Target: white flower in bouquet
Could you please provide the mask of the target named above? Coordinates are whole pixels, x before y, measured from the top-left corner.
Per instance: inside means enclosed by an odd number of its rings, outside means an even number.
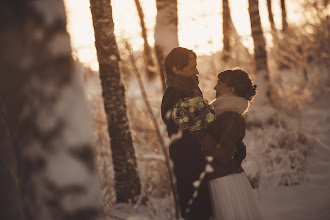
[[[183,129],[187,129],[190,131],[200,130],[206,128],[208,124],[215,120],[215,116],[214,107],[208,104],[208,101],[204,99],[200,96],[196,97],[190,97],[183,99],[185,100],[180,99],[176,104],[173,110],[172,114],[172,118],[179,127]]]
[[[215,118],[214,114],[212,113],[207,113],[206,117],[206,121],[210,122],[209,123],[213,121]]]

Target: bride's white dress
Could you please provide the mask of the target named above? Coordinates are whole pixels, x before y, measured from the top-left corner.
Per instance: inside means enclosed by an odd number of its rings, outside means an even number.
[[[244,173],[236,173],[230,175],[210,180],[209,185],[210,189],[211,199],[213,214],[212,220],[259,220],[263,219],[256,200],[255,195],[247,177]]]

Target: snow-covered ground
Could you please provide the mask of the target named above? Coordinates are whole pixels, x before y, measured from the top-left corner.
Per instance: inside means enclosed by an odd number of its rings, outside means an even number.
[[[269,126],[265,128],[248,128],[244,142],[247,147],[247,157],[245,161],[255,161],[258,168],[251,167],[250,171],[261,171],[261,184],[259,188],[259,204],[265,220],[330,220],[330,214],[330,101],[330,89],[312,89],[316,87],[301,86],[299,75],[294,72],[281,72],[286,87],[281,90],[288,92],[278,99],[284,99],[281,106],[286,105],[279,116],[286,124],[282,126]],[[131,123],[138,162],[138,169],[143,187],[143,195],[149,199],[145,204],[116,204],[113,190],[113,173],[108,142],[108,138],[104,139],[107,133],[105,117],[97,118],[98,123],[102,122],[103,134],[99,134],[102,140],[98,145],[102,145],[104,149],[109,155],[101,160],[107,164],[108,176],[104,179],[111,181],[104,184],[104,189],[112,192],[104,200],[106,204],[105,209],[108,220],[146,220],[150,219],[161,220],[172,220],[174,215],[173,210],[173,202],[169,188],[165,183],[167,178],[163,175],[166,171],[166,167],[161,169],[159,165],[163,158],[152,132],[145,132],[143,128],[154,128],[148,124],[148,117],[144,112],[144,107],[139,88],[134,79],[124,74],[127,89],[126,91],[129,115],[131,119]],[[88,80],[87,91],[90,100],[94,100],[91,108],[100,113],[103,108],[101,94],[99,78],[92,74]],[[207,60],[203,60],[200,66],[201,78],[200,76],[201,87],[205,96],[210,101],[215,96],[211,86],[215,76],[207,72],[218,72],[206,69]],[[162,91],[160,89],[159,81],[155,80],[151,82],[145,81],[145,85],[155,115],[159,118],[159,109]],[[271,160],[275,161],[277,157],[281,157],[283,163],[270,167],[267,161]],[[289,175],[290,186],[281,185],[283,175]],[[307,168],[300,164],[306,161],[300,158],[307,155]],[[297,157],[297,163],[290,161],[290,154]],[[267,147],[273,151],[269,155],[265,155],[264,150]],[[295,144],[301,135],[307,139]],[[287,139],[283,150],[280,139]],[[164,125],[160,122],[162,133],[166,134]],[[298,162],[299,169],[290,169],[291,165],[297,165]],[[298,103],[294,108],[288,105],[293,103]],[[249,169],[243,165],[248,174]],[[299,179],[301,173],[303,180]],[[94,102],[99,99],[99,104]],[[217,60],[213,57],[208,59]],[[98,132],[102,131],[98,127]],[[308,150],[312,150],[311,155]],[[310,101],[313,96],[314,100]],[[288,129],[284,129],[286,125]]]
[[[307,106],[305,106],[301,114],[304,130],[310,135],[314,136],[318,142],[317,146],[307,160],[308,167],[306,171],[308,181],[300,185],[287,187],[283,187],[260,192],[260,205],[265,219],[270,220],[329,220],[330,218],[330,132],[330,90],[315,100]]]
[[[304,129],[307,134],[314,137],[317,142],[316,146],[312,153],[309,157],[307,163],[306,177],[307,181],[299,185],[278,187],[274,188],[265,188],[261,187],[259,194],[259,201],[261,210],[265,220],[330,220],[330,135],[330,111],[330,88],[324,94],[305,106],[299,117],[301,117]],[[150,211],[146,206],[120,204],[113,207],[107,220],[121,219],[138,220],[159,219],[166,220],[171,220],[167,217],[166,213],[158,214],[151,216]]]

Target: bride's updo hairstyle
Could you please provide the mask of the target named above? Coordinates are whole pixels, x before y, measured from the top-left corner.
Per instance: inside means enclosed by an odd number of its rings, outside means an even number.
[[[237,96],[245,98],[247,100],[252,101],[253,98],[256,94],[256,90],[257,86],[252,84],[254,83],[253,82],[248,72],[240,68],[233,68],[235,69],[227,70],[223,71],[218,74],[218,84],[219,82],[223,83],[229,87],[235,88],[234,89]]]

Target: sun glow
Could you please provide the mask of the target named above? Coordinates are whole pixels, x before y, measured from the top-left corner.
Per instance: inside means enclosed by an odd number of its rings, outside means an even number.
[[[221,0],[178,0],[178,33],[180,46],[186,47],[195,51],[198,55],[211,54],[222,49],[222,9]],[[89,0],[64,0],[67,14],[67,29],[70,34],[72,47],[74,55],[83,63],[90,66],[94,70],[98,70],[98,64],[96,56],[94,33],[90,9]],[[129,41],[135,51],[143,49],[143,40],[141,37],[141,30],[134,0],[121,0],[119,1],[112,1],[113,17],[115,25],[115,34],[117,37],[117,41],[120,45],[120,40],[123,36]],[[231,14],[235,28],[242,39],[243,44],[252,52],[253,48],[253,42],[251,37],[250,22],[248,11],[248,0],[229,0]],[[154,31],[156,12],[157,14],[155,0],[140,0],[145,15],[145,21],[148,32],[148,40],[150,45],[154,45]],[[268,41],[272,38],[269,33],[270,27],[266,3],[266,0],[260,0],[259,6],[262,25],[265,33],[266,38]],[[298,22],[297,3],[293,4],[287,0],[287,8],[289,21]],[[273,1],[273,11],[276,28],[281,29],[281,15],[279,2]]]

